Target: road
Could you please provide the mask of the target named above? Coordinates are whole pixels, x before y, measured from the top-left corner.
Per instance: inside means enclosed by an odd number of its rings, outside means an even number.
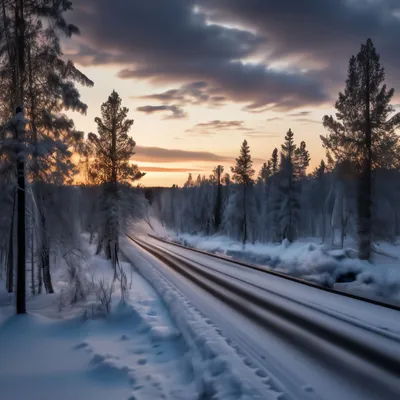
[[[245,362],[270,377],[272,386],[285,393],[283,399],[366,400],[400,400],[400,320],[398,311],[320,290],[230,262],[169,244],[146,236],[133,238],[129,243],[146,262],[158,271],[172,284],[205,316],[213,322],[227,339],[243,356]]]

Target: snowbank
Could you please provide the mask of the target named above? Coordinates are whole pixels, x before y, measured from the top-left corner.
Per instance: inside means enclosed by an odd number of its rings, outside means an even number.
[[[270,269],[297,277],[329,287],[400,304],[400,246],[392,245],[385,243],[377,243],[373,246],[376,250],[373,263],[368,262],[357,259],[357,252],[349,247],[338,250],[331,250],[325,245],[312,238],[304,239],[291,244],[287,240],[279,244],[246,244],[246,246],[225,236],[205,236],[182,234],[173,236],[168,238],[182,245],[218,254],[222,254],[240,260],[263,266]]]

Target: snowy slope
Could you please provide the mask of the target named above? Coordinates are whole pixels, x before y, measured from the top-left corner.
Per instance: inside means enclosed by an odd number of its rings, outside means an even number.
[[[109,399],[178,399],[185,400],[198,399],[202,386],[202,378],[194,375],[190,352],[180,333],[170,319],[166,307],[152,287],[136,272],[132,272],[129,264],[123,263],[131,284],[127,304],[121,304],[117,286],[113,295],[113,312],[106,319],[98,314],[96,300],[92,294],[86,301],[70,307],[66,306],[60,310],[60,294],[36,296],[28,301],[28,314],[24,316],[13,316],[13,307],[2,302],[0,310],[0,399],[5,400],[28,399],[32,400]],[[100,257],[94,256],[88,263],[95,282],[112,275],[109,263]],[[65,284],[61,279],[54,284],[58,293]],[[1,291],[1,299],[8,300],[8,295]]]

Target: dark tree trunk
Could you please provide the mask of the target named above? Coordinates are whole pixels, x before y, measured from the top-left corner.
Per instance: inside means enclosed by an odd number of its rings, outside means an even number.
[[[94,254],[99,255],[101,253],[103,244],[104,238],[103,236],[99,236],[98,245],[97,243],[96,253]]]
[[[221,174],[221,169],[222,168],[218,167],[217,184],[216,202],[215,207],[215,213],[214,217],[215,231],[218,232],[221,224],[221,215],[222,199],[222,195]]]
[[[372,169],[372,133],[370,115],[370,59],[369,48],[366,56],[365,75],[365,150],[363,168],[360,180],[358,195],[359,221],[358,223],[360,244],[359,245],[359,253],[360,259],[369,260],[371,253],[371,219],[372,197],[371,171]]]
[[[245,246],[247,241],[247,215],[246,200],[246,196],[247,192],[246,183],[244,183],[243,190],[243,246]]]
[[[26,253],[25,210],[25,165],[24,154],[19,154],[17,161],[17,179],[18,183],[17,200],[18,213],[17,234],[18,251],[17,252],[17,283],[16,310],[17,314],[22,314],[26,313]],[[16,37],[17,59],[18,63],[17,86],[17,101],[16,114],[23,112],[24,86],[25,64],[25,32],[24,9],[24,0],[16,0],[15,7]],[[24,142],[24,138],[19,136],[19,132],[17,132],[17,138],[22,146]]]
[[[32,295],[35,295],[36,294],[35,289],[36,291],[35,284],[35,270],[34,251],[34,223],[32,218],[31,243],[31,291]]]
[[[42,267],[42,263],[40,259],[39,265],[37,269],[37,293],[40,294],[42,293],[43,281]]]
[[[14,194],[14,196],[11,220],[10,229],[9,244],[8,248],[7,271],[7,290],[10,294],[11,293],[13,292],[14,282],[14,226],[15,210],[16,194]]]
[[[50,293],[54,293],[54,289],[53,289],[50,271],[50,254],[49,249],[47,245],[43,245],[42,248],[41,258],[42,262],[43,280],[46,292],[52,294]]]

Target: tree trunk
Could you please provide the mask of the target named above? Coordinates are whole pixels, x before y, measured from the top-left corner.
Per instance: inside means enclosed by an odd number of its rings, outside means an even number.
[[[50,248],[47,237],[46,232],[46,218],[44,214],[44,206],[41,200],[39,204],[40,210],[39,210],[41,217],[41,229],[40,229],[42,237],[41,236],[40,250],[40,254],[41,266],[43,277],[44,286],[47,293],[54,293],[53,289],[52,284],[50,269]]]
[[[46,244],[42,245],[41,260],[42,262],[43,280],[46,292],[51,294],[55,292],[54,291],[52,284],[50,270],[50,255],[49,248]]]
[[[35,285],[35,271],[34,252],[34,221],[32,216],[32,221],[31,240],[31,291],[32,295],[36,295],[35,290],[36,290]]]
[[[9,244],[8,248],[7,271],[7,289],[8,293],[12,293],[13,292],[14,282],[14,226],[15,210],[16,194],[14,194],[14,196],[11,220],[10,229]]]
[[[293,242],[292,227],[293,222],[292,221],[292,194],[293,196],[292,189],[292,175],[293,173],[291,161],[290,162],[289,181],[288,186],[289,186],[288,190],[289,194],[288,193],[289,213],[289,224],[287,234],[287,238],[289,242]]]
[[[26,313],[26,254],[25,209],[25,154],[21,150],[17,158],[17,179],[18,183],[17,200],[18,213],[17,234],[17,244],[18,248],[17,255],[17,283],[16,310],[17,314],[22,314]],[[16,40],[17,62],[17,78],[16,97],[17,101],[16,114],[23,113],[24,85],[25,63],[25,32],[24,9],[24,0],[16,0],[15,5]],[[16,137],[22,146],[24,142],[23,133],[17,130]]]
[[[243,192],[243,246],[245,246],[247,241],[247,226],[246,199],[246,183],[244,183]]]
[[[366,63],[365,68],[365,149],[363,170],[360,179],[358,199],[359,207],[359,236],[360,240],[359,249],[359,253],[360,259],[369,260],[371,253],[371,211],[372,203],[371,199],[372,195],[371,175],[372,163],[372,133],[370,115],[370,60],[369,47],[367,47]]]
[[[43,281],[42,267],[42,263],[40,259],[39,265],[37,269],[37,288],[37,293],[40,294],[42,293]]]
[[[104,238],[99,236],[98,245],[97,243],[96,253],[94,254],[99,255],[101,253],[103,244]]]
[[[218,232],[221,224],[221,210],[222,196],[221,175],[221,171],[219,168],[217,177],[218,183],[217,181],[217,186],[216,203],[215,208],[214,223],[215,231]]]

